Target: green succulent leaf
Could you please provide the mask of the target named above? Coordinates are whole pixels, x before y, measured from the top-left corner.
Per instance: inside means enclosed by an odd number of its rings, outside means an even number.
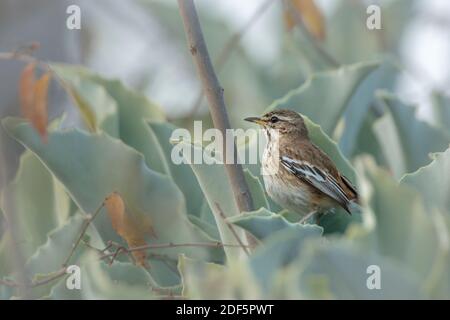
[[[437,127],[438,127],[450,134],[450,98],[446,95],[438,93],[433,93],[432,98],[432,106],[434,119]]]
[[[119,80],[107,80],[92,72],[85,68],[59,64],[52,64],[52,68],[56,71],[59,76],[69,83],[79,96],[83,98],[83,101],[95,115],[97,119],[97,125],[110,134],[115,136],[113,132],[115,117],[118,117],[118,130],[120,139],[143,154],[146,162],[149,167],[154,170],[163,173],[167,173],[161,154],[155,151],[153,140],[146,122],[147,120],[160,121],[164,121],[164,115],[159,107],[149,101],[146,97],[127,88]],[[98,90],[97,94],[88,96],[90,90]],[[117,116],[114,112],[111,101],[115,103],[117,110]],[[109,114],[108,118],[101,122],[101,118],[105,118],[105,114]],[[101,96],[103,100],[93,99],[97,96]],[[103,103],[96,106],[93,103]]]
[[[296,259],[307,241],[314,239],[321,238],[323,229],[314,225],[299,225],[296,227],[291,227],[285,228],[265,239],[264,246],[258,248],[251,257],[250,265],[256,278],[264,290],[269,290],[271,286],[275,276]],[[272,220],[271,223],[273,223],[277,220]]]
[[[356,239],[355,243],[362,244],[361,248],[368,252],[375,252],[403,266],[404,269],[416,274],[420,278],[424,293],[434,296],[444,297],[449,296],[450,283],[447,274],[450,269],[449,248],[448,240],[450,233],[448,218],[432,207],[426,210],[420,194],[406,183],[399,184],[385,171],[378,168],[371,161],[365,160],[365,173],[361,175],[366,180],[365,184],[371,186],[369,206],[364,208],[363,215],[374,215],[375,224],[370,228],[371,232],[365,236],[366,239]],[[438,283],[436,279],[442,279]]]
[[[59,180],[66,188],[75,202],[84,212],[93,213],[102,203],[106,196],[115,191],[121,194],[127,205],[127,213],[137,219],[150,220],[156,235],[157,239],[149,238],[147,243],[180,243],[204,241],[209,240],[202,235],[197,233],[195,228],[189,221],[186,214],[183,195],[175,184],[168,177],[155,172],[147,168],[141,155],[133,149],[103,133],[95,134],[89,134],[76,130],[72,130],[61,132],[51,132],[48,144],[42,144],[39,138],[29,124],[13,118],[3,120],[3,125],[12,136],[36,154],[39,158]],[[108,217],[104,214],[100,214],[94,222],[100,234],[105,241],[110,240],[121,242],[121,240],[113,229]],[[205,258],[209,255],[205,249],[196,247],[170,249],[171,256],[183,251],[192,256]],[[179,277],[175,277],[172,283],[160,283],[164,285],[175,285]],[[218,249],[212,249],[210,254],[215,254]]]
[[[363,135],[370,131],[365,125],[370,113],[375,112],[371,109],[375,108],[375,91],[381,89],[389,89],[393,88],[398,72],[398,68],[389,60],[382,62],[379,68],[369,74],[365,80],[360,85],[358,89],[351,98],[344,114],[344,129],[338,140],[340,149],[343,154],[350,158],[359,151],[357,147],[364,147],[365,145],[358,146],[358,139]],[[378,155],[375,150],[371,150],[373,155]]]
[[[252,275],[251,270],[245,260],[234,261],[227,267],[220,265],[198,260],[190,259],[184,256],[180,256],[178,268],[182,277],[183,288],[182,297],[189,299],[261,299],[262,293],[260,289]]]
[[[73,67],[59,65],[56,69],[58,74],[65,82],[70,90],[76,105],[79,109],[89,130],[94,131],[100,129],[106,132],[113,137],[119,137],[119,121],[116,101],[112,98],[104,87],[91,79],[84,77],[79,73],[74,71],[78,70]]]
[[[8,275],[12,272],[13,268],[13,266],[10,255],[10,234],[6,232],[5,232],[0,239],[0,278],[4,277]]]
[[[14,289],[10,287],[1,285],[0,288],[0,300],[4,300],[11,299],[13,297],[14,293]]]
[[[361,2],[343,1],[339,1],[331,17],[327,21],[327,37],[325,41],[325,48],[342,63],[352,63],[363,60],[372,59],[379,59],[387,52],[396,52],[399,47],[399,40],[408,25],[409,20],[412,14],[411,0],[395,0],[392,1],[380,3],[381,14],[382,18],[382,28],[371,30],[365,26],[361,27],[361,17],[367,17],[367,5]]]
[[[168,171],[170,175],[183,193],[185,197],[188,214],[199,216],[204,197],[202,191],[192,170],[187,164],[175,164],[171,157],[172,157],[173,144],[170,143],[170,139],[172,135],[173,131],[177,129],[176,127],[168,123],[158,122],[149,122],[148,124],[151,132],[156,138],[158,145],[155,145],[153,149],[161,150],[168,167],[167,171]]]
[[[429,165],[421,168],[417,171],[413,173],[405,175],[402,179],[401,182],[417,190],[422,196],[422,198],[428,208],[436,207],[450,214],[450,177],[448,173],[450,172],[450,149],[448,149],[444,152],[435,154],[434,159]]]
[[[354,159],[355,157],[367,154],[371,155],[376,161],[380,165],[387,166],[385,157],[384,157],[381,146],[374,132],[373,127],[378,118],[375,114],[368,114],[363,124],[357,137],[356,142],[355,150],[353,154]]]
[[[83,255],[80,260],[81,289],[67,289],[65,281],[60,281],[52,290],[48,298],[57,300],[84,299],[90,300],[99,299],[136,299],[141,300],[154,299],[161,295],[158,291],[159,289],[147,271],[132,264],[117,261],[110,266],[98,259],[98,255],[90,252]]]
[[[244,229],[249,232],[253,235],[259,240],[263,240],[269,237],[275,233],[282,230],[288,229],[297,230],[301,233],[305,227],[298,223],[292,223],[288,221],[283,217],[279,215],[273,213],[264,208],[262,208],[256,211],[242,214],[234,217],[228,218],[228,221]]]
[[[265,192],[265,190],[262,184],[258,178],[251,173],[248,169],[244,169],[244,173],[247,184],[251,194],[252,195],[253,205],[255,209],[266,208],[270,210],[270,205],[267,199]]]
[[[41,246],[38,249],[32,257],[27,261],[26,269],[30,276],[32,277],[37,274],[50,274],[60,269],[68,256],[79,235],[81,232],[84,221],[83,217],[80,214],[72,217],[61,227],[52,231],[49,235],[47,241]],[[68,263],[74,263],[77,259],[77,254],[74,254],[73,259]],[[77,249],[81,250],[82,246]]]
[[[195,225],[206,233],[212,239],[216,241],[220,241],[220,234],[214,221],[214,224],[209,223],[208,221],[194,215],[188,215],[189,220]]]
[[[81,215],[77,214],[66,221],[64,225],[54,230],[50,233],[46,242],[41,246],[37,250],[26,263],[25,268],[28,279],[41,280],[54,274],[61,269],[72,249],[81,232],[85,221]],[[33,289],[32,293],[35,298],[42,297],[48,294],[50,290],[61,279],[58,278],[45,285],[39,286]],[[91,225],[86,232],[93,237],[92,244],[100,248],[104,246],[95,229]],[[78,259],[81,253],[85,250],[85,246],[79,245],[67,265],[79,263]]]
[[[385,92],[379,92],[377,95],[380,102],[384,105],[387,110],[386,114],[379,120],[375,124],[374,129],[385,157],[394,173],[397,178],[401,178],[406,173],[415,171],[430,162],[429,153],[444,151],[448,146],[450,142],[450,137],[447,133],[424,122],[419,120],[415,116],[415,109],[406,105],[393,95]]]
[[[3,211],[13,216],[14,222],[14,231],[18,238],[18,245],[21,253],[25,259],[29,258],[36,250],[40,246],[47,240],[47,234],[54,229],[62,224],[69,217],[69,198],[60,184],[40,161],[37,157],[27,150],[21,157],[18,171],[15,179],[2,191],[2,202],[5,207]]]
[[[224,166],[218,163],[216,159],[207,154],[202,147],[190,143],[186,141],[180,141],[176,146],[178,150],[177,152],[181,152],[186,162],[190,164],[195,175],[206,198],[210,208],[214,215],[215,223],[218,228],[222,242],[228,244],[240,245],[225,219],[225,218],[240,214],[239,213],[228,179]],[[234,247],[224,247],[227,257],[232,260],[242,254],[241,249]],[[243,232],[238,231],[237,234],[242,241],[246,240]],[[198,164],[192,160],[202,156],[203,162]]]
[[[362,252],[350,244],[345,242],[332,243],[327,245],[322,245],[316,242],[308,245],[304,248],[305,254],[298,262],[297,268],[303,270],[298,281],[299,285],[303,292],[312,292],[314,291],[303,287],[314,284],[314,280],[318,277],[324,277],[327,281],[327,285],[334,299],[422,299],[426,297],[421,291],[420,281],[414,274],[395,264],[386,259],[371,252]],[[371,276],[375,276],[378,270],[381,281],[380,289],[370,289],[369,286],[372,283]],[[304,298],[314,299],[319,297],[317,296],[308,296]],[[369,269],[373,265],[377,269]]]
[[[345,66],[335,70],[322,72],[314,74],[308,79],[298,88],[291,91],[283,97],[275,101],[269,106],[268,110],[286,108],[294,110],[305,115],[320,126],[328,135],[333,135],[340,119],[347,107],[351,98],[354,94],[362,81],[378,67],[378,63],[359,63],[349,66]]]

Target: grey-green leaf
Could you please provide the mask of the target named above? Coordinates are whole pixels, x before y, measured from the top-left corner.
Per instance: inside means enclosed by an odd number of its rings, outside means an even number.
[[[396,177],[399,178],[406,173],[415,171],[430,162],[429,153],[438,152],[447,149],[450,142],[450,135],[443,131],[417,119],[415,115],[415,109],[406,105],[393,95],[385,92],[380,92],[377,94],[381,103],[383,103],[387,110],[386,114],[375,124],[374,130],[384,154],[388,162]]]
[[[427,166],[421,168],[417,171],[413,173],[405,175],[402,179],[401,182],[414,188],[421,194],[424,201],[428,208],[437,207],[450,214],[450,149],[448,149],[442,153],[438,153],[434,155],[435,159]]]
[[[287,229],[291,229],[295,231],[302,232],[306,227],[298,223],[292,223],[288,221],[283,217],[279,215],[271,213],[271,212],[264,208],[262,208],[256,211],[242,214],[241,215],[229,218],[228,221],[246,230],[252,234],[258,239],[263,240],[279,231]],[[317,229],[321,229],[320,227]]]
[[[322,72],[312,75],[306,82],[283,97],[275,101],[269,106],[268,110],[286,108],[294,110],[305,115],[322,127],[323,131],[332,136],[336,128],[341,117],[345,111],[348,103],[362,81],[372,72],[378,67],[378,63],[359,63],[349,66],[345,66],[335,70]]]

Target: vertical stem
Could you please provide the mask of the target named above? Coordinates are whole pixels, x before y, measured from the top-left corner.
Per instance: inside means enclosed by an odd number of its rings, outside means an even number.
[[[202,84],[203,90],[207,98],[211,115],[214,125],[222,134],[224,138],[223,155],[226,170],[239,212],[252,211],[253,207],[252,199],[244,175],[242,167],[239,163],[236,146],[234,141],[227,141],[232,137],[227,137],[226,130],[230,128],[230,124],[223,97],[223,89],[220,85],[211,62],[209,54],[206,46],[195,6],[192,0],[178,0],[179,9],[182,17],[189,47],[194,60],[197,72]],[[230,164],[228,160],[233,160]]]

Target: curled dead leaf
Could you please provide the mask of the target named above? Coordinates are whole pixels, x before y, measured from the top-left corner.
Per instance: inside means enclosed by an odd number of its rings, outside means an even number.
[[[36,63],[33,62],[26,65],[22,71],[20,76],[19,87],[19,96],[22,116],[29,120],[38,132],[44,142],[47,141],[48,103],[48,89],[51,77],[50,73],[46,73],[36,81],[35,76]]]
[[[288,30],[290,30],[299,23],[298,19],[301,19],[308,30],[317,40],[324,40],[326,35],[325,26],[325,21],[322,14],[317,6],[313,0],[287,0],[288,4],[285,8],[284,19]]]
[[[31,111],[30,116],[30,120],[35,128],[38,132],[43,140],[47,142],[47,134],[48,112],[48,89],[51,77],[51,73],[46,73],[34,84],[34,105]]]
[[[33,107],[34,97],[35,73],[36,63],[28,63],[24,68],[21,73],[19,83],[19,97],[21,109],[21,112],[24,117],[28,119],[30,118],[29,114]]]
[[[114,192],[107,196],[104,202],[106,209],[114,230],[125,240],[130,248],[146,245],[145,235],[154,235],[154,234],[151,222],[148,217],[141,219],[139,219],[127,212],[127,208],[121,194]],[[144,267],[148,267],[145,250],[140,251],[133,251],[132,253],[137,264]]]

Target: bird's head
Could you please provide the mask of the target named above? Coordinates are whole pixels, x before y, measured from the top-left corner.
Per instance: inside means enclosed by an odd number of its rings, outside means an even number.
[[[301,137],[308,138],[308,131],[301,115],[294,111],[290,110],[276,110],[269,112],[260,117],[252,117],[246,118],[243,120],[255,123],[263,127],[266,131],[270,131],[274,130],[281,134],[291,134],[298,135]]]

